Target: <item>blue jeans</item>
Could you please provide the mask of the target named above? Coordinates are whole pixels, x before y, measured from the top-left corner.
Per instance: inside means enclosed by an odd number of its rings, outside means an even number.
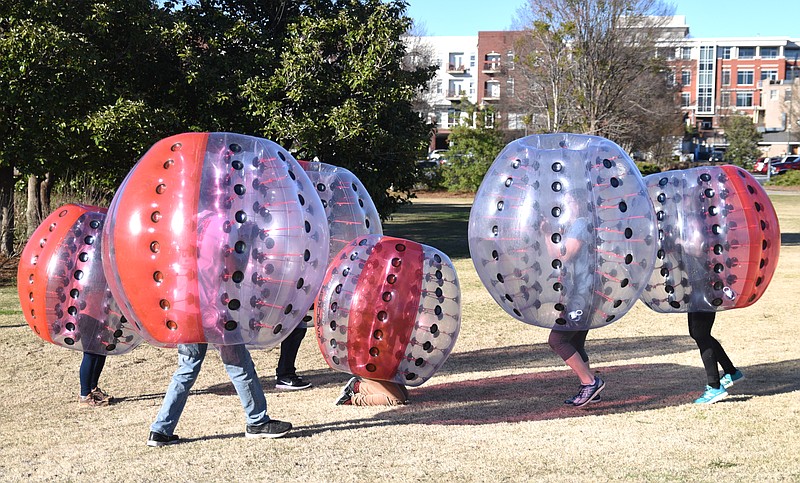
[[[178,348],[178,367],[169,385],[161,408],[150,430],[169,436],[173,435],[193,385],[199,373],[208,348],[208,344],[180,344]],[[266,399],[249,352],[245,345],[218,346],[224,365],[238,395],[246,415],[247,425],[258,425],[269,421]]]
[[[99,378],[102,372],[106,358],[106,356],[84,352],[82,361],[79,372],[80,386],[80,395],[84,397],[88,396],[92,390],[98,387]]]

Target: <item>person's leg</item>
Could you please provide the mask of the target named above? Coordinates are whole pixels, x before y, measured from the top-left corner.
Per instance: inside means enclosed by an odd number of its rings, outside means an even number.
[[[573,343],[573,338],[577,336],[585,343],[586,334],[581,334],[583,331],[576,332],[551,330],[548,340],[548,343],[553,351],[558,354],[580,379],[582,385],[590,385],[594,383],[595,379],[588,366],[588,357],[582,347],[580,353]]]
[[[688,317],[689,333],[699,349],[707,377],[707,385],[715,389],[720,389],[720,376],[716,354],[715,345],[721,347],[717,341],[711,336],[711,332],[715,317],[715,312],[689,312]]]
[[[94,364],[95,354],[84,352],[79,371],[80,387],[80,394],[81,398],[86,398],[91,392],[94,386],[92,384],[92,372]]]
[[[246,416],[247,425],[259,425],[270,421],[267,412],[267,404],[263,389],[259,380],[250,354],[244,344],[228,346],[219,346],[220,355],[230,378],[239,397]]]
[[[93,391],[98,388],[100,376],[103,370],[106,359],[106,356],[100,355],[95,355],[93,365],[91,371],[91,379],[90,384]]]
[[[302,341],[306,334],[307,330],[305,327],[297,327],[292,331],[288,337],[281,342],[279,360],[276,369],[276,378],[280,379],[285,377],[296,376],[296,369],[295,364],[297,355]]]
[[[167,436],[172,436],[186,403],[191,389],[197,378],[207,351],[207,344],[180,344],[178,348],[178,367],[171,380],[166,392],[162,406],[155,420],[151,425],[151,431]]]
[[[406,388],[392,382],[366,379],[363,379],[358,382],[351,399],[352,405],[359,406],[395,406],[405,404],[407,393],[402,390]]]

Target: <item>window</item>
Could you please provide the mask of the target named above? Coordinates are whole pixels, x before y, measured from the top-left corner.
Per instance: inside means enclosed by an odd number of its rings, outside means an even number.
[[[666,80],[668,85],[672,85],[672,86],[676,85],[676,77],[675,73],[676,72],[670,71],[666,74],[667,78]]]
[[[691,85],[691,71],[689,70],[682,70],[681,75],[681,84],[685,86]]]
[[[457,109],[449,108],[447,115],[447,122],[446,126],[458,126],[461,115],[461,111]]]
[[[731,47],[720,47],[719,52],[720,50],[720,58],[727,60],[731,59]]]
[[[755,47],[739,47],[738,50],[738,58],[741,59],[753,59],[755,56]]]
[[[761,80],[767,80],[776,81],[778,78],[778,73],[777,69],[765,69],[761,70]]]
[[[494,128],[495,117],[495,113],[490,111],[484,113],[484,126],[487,128]]]
[[[442,82],[437,80],[435,88],[435,92],[438,94],[442,94]]]
[[[787,88],[785,91],[784,100],[786,102],[791,102],[792,100],[792,90],[791,88]]]
[[[681,93],[681,107],[690,107],[691,103],[691,94],[689,93]]]
[[[487,81],[485,85],[485,92],[484,97],[488,98],[492,98],[496,99],[500,97],[500,83],[497,81]]]
[[[507,94],[509,97],[514,96],[515,92],[515,88],[514,79],[512,78],[508,78],[506,84]]]
[[[524,129],[524,115],[517,113],[507,113],[508,123],[508,130],[520,130]]]
[[[754,81],[754,70],[741,70],[737,72],[737,85],[753,85]]]
[[[778,47],[760,47],[760,54],[762,59],[776,59],[778,56],[778,51],[779,51]]]
[[[730,70],[723,70],[722,73],[722,77],[721,84],[724,85],[730,85],[731,79],[731,74]]]
[[[476,56],[475,54],[471,54],[470,57],[470,67],[475,67],[476,63]]]
[[[774,89],[773,89],[769,91],[769,99],[772,100],[776,100],[778,91]]]
[[[515,56],[513,51],[508,49],[507,54],[507,61],[509,70],[513,70],[514,68],[514,58]]]
[[[461,71],[465,70],[464,61],[464,56],[463,52],[454,52],[449,54],[449,60],[448,71]]]
[[[691,47],[681,47],[681,60],[687,60],[691,59]]]
[[[722,92],[720,96],[720,107],[725,108],[730,107],[730,100],[731,96],[730,92]]]
[[[736,92],[736,107],[753,107],[753,92]]]
[[[470,81],[469,84],[469,94],[472,95],[476,92],[475,91],[474,81]]]

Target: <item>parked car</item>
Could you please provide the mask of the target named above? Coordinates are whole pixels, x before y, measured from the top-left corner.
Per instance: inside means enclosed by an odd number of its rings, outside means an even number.
[[[429,160],[435,160],[439,165],[443,165],[447,163],[447,159],[448,149],[438,149],[431,152],[428,157]]]
[[[790,170],[796,170],[800,169],[800,155],[789,155],[783,157],[778,161],[771,164],[771,174],[773,175],[782,174]]]
[[[725,153],[724,151],[714,150],[716,151],[712,151],[709,157],[709,161],[713,163],[721,163],[725,161]]]
[[[767,167],[772,165],[781,160],[781,156],[774,156],[772,157],[761,157],[756,160],[754,164],[752,172],[758,174],[767,174]]]

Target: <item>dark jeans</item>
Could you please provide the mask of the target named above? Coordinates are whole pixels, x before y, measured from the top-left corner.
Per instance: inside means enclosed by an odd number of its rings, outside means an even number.
[[[305,327],[297,327],[292,331],[288,337],[281,342],[281,346],[278,364],[276,370],[276,378],[293,376],[296,375],[295,361],[302,341],[306,334],[307,330]]]
[[[688,318],[689,334],[695,341],[700,352],[702,361],[706,372],[709,386],[718,389],[720,386],[720,377],[718,363],[726,374],[732,374],[736,372],[736,369],[719,342],[715,338],[711,336],[711,332],[715,318],[715,312],[688,312]]]
[[[84,397],[89,395],[93,389],[97,387],[99,382],[99,378],[104,366],[106,356],[84,352],[82,363],[81,363],[79,372],[80,380],[80,395]]]

